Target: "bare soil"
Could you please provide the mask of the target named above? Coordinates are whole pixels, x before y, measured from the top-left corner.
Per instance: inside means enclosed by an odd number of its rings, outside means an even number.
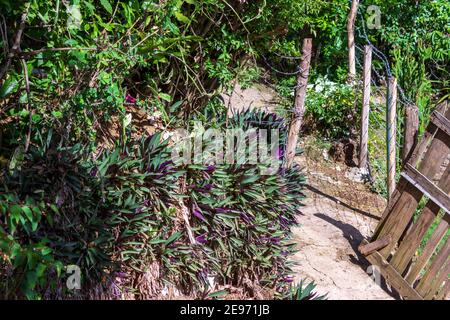
[[[386,201],[378,195],[370,191],[368,187],[363,181],[360,170],[355,167],[348,167],[345,162],[337,163],[328,158],[328,150],[314,145],[317,141],[312,137],[304,137],[300,143],[305,152],[295,160],[302,167],[307,177],[305,206],[301,211],[299,219],[300,226],[293,229],[294,238],[298,251],[293,257],[295,264],[295,280],[299,281],[303,279],[314,281],[317,285],[316,290],[321,294],[327,293],[329,299],[345,300],[394,299],[384,283],[380,281],[381,287],[375,283],[374,279],[380,280],[379,276],[374,275],[367,261],[358,253],[358,246],[363,239],[371,236],[386,205]]]
[[[330,146],[325,145],[313,137],[309,136],[300,139],[300,146],[305,152],[295,160],[303,169],[307,179],[305,205],[299,214],[299,226],[293,229],[293,237],[298,251],[292,258],[295,263],[295,281],[307,280],[316,282],[316,291],[320,294],[327,294],[328,299],[353,299],[357,300],[380,299],[393,299],[390,291],[377,275],[372,274],[367,261],[359,253],[357,248],[362,240],[372,234],[387,202],[379,195],[370,191],[369,187],[364,181],[364,175],[356,166],[348,152],[348,143],[343,148],[344,156],[339,156],[334,145],[334,152],[329,153]],[[260,108],[264,110],[273,111],[276,104],[280,99],[275,91],[263,85],[259,85],[244,90],[237,83],[232,94],[222,95],[232,113],[250,107]],[[377,279],[381,285],[376,284],[373,279]]]

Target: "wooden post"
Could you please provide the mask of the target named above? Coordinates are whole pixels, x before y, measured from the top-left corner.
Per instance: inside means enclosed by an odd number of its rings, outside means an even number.
[[[405,109],[405,117],[404,138],[404,142],[402,150],[402,162],[404,163],[406,162],[417,143],[419,123],[419,119],[418,110],[416,106],[412,105],[407,105]]]
[[[348,51],[349,65],[348,78],[349,82],[353,82],[356,76],[356,72],[355,51],[354,30],[354,26],[356,18],[359,0],[352,0],[351,8],[348,17],[347,23],[348,43]]]
[[[390,77],[388,81],[388,88],[387,111],[387,166],[388,174],[387,181],[388,199],[390,199],[395,189],[396,162],[396,114],[397,92],[397,79],[394,77]]]
[[[287,168],[291,167],[295,156],[298,137],[300,130],[305,109],[305,100],[310,66],[312,47],[312,38],[305,38],[303,41],[301,62],[300,65],[300,72],[297,79],[297,87],[295,97],[293,117],[290,123],[287,146]]]
[[[359,159],[359,168],[366,168],[367,164],[368,146],[368,135],[369,119],[370,105],[371,83],[371,71],[372,49],[371,45],[366,45],[364,49],[363,88],[363,102],[361,118],[360,146]]]

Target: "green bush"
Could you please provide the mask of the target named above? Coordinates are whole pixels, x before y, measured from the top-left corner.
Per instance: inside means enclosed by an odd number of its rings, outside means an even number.
[[[243,287],[250,296],[257,285],[279,291],[287,289],[290,267],[286,262],[293,249],[290,243],[290,227],[296,223],[295,216],[301,204],[303,178],[297,168],[288,170],[282,169],[275,175],[259,175],[258,165],[174,166],[170,159],[170,149],[159,134],[104,152],[93,160],[79,144],[69,148],[59,146],[61,139],[49,132],[40,146],[33,146],[28,154],[15,153],[8,170],[3,170],[0,230],[0,245],[3,255],[0,276],[2,280],[1,292],[4,297],[70,297],[74,295],[64,287],[64,267],[73,264],[80,267],[82,278],[82,296],[91,297],[93,288],[99,287],[113,298],[114,287],[120,285],[141,297],[132,279],[143,274],[155,263],[159,265],[160,272],[154,279],[160,289],[140,294],[157,295],[165,283],[171,283],[184,293],[202,297],[204,292],[208,292],[208,277],[214,277],[217,283]],[[287,133],[282,120],[272,115],[247,111],[230,120],[230,126],[242,128],[257,127],[281,129],[283,138]],[[191,244],[179,212],[180,198],[191,212],[191,223],[197,243]],[[117,285],[114,279],[120,274],[125,274],[123,282]],[[181,182],[186,181],[187,188],[182,193]]]
[[[357,96],[355,88],[349,85],[336,83],[329,80],[325,77],[319,77],[314,84],[308,86],[306,101],[306,105],[305,120],[307,124],[307,130],[318,130],[324,137],[334,139],[345,137],[349,137],[354,129],[358,128],[358,110],[356,107]]]

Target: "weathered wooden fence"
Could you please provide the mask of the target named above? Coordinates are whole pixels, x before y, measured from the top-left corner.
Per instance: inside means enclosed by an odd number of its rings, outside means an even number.
[[[432,114],[430,123],[421,141],[413,150],[403,166],[400,180],[370,242],[364,240],[360,247],[360,252],[374,265],[378,266],[382,275],[398,292],[405,299],[447,299],[450,294],[450,243],[449,234],[450,212],[450,156],[450,108],[447,104]],[[422,210],[417,214],[419,204],[425,198],[426,203]],[[434,222],[438,225],[433,229],[431,228]]]

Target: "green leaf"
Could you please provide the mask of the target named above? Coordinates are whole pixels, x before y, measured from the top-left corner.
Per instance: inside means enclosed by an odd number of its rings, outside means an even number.
[[[57,207],[55,206],[57,205],[51,204],[50,207],[56,214],[59,214],[59,211]]]
[[[47,266],[41,263],[39,263],[36,268],[36,274],[38,278],[42,277],[47,267]]]
[[[101,5],[103,6],[108,13],[112,14],[113,10],[113,9],[109,1],[107,0],[100,0]]]
[[[168,238],[165,244],[168,245],[174,241],[181,237],[182,234],[180,232],[176,232]]]
[[[29,207],[25,206],[22,206],[22,210],[25,214],[29,221],[32,222],[34,221],[34,217],[32,211]]]
[[[219,291],[213,292],[208,295],[209,298],[219,298],[228,294],[228,291],[226,290],[221,290]]]
[[[61,118],[62,116],[62,112],[58,111],[52,111],[52,115],[56,118]]]
[[[172,113],[176,111],[180,106],[180,105],[184,102],[180,100],[180,101],[175,102],[170,108],[170,112],[172,112]]]
[[[260,178],[259,175],[256,174],[251,176],[245,175],[246,178],[242,181],[243,186],[245,184],[250,184],[256,181]]]
[[[41,116],[37,114],[33,114],[32,117],[32,119],[33,123],[37,123],[41,120]]]
[[[0,89],[0,98],[4,98],[5,97],[17,89],[18,85],[18,82],[16,78],[12,76],[6,80]]]
[[[27,92],[23,92],[20,97],[19,99],[19,103],[22,103],[23,104],[27,102],[27,98],[28,98]]]
[[[190,23],[190,19],[184,15],[180,12],[175,12],[175,16],[177,19],[179,21],[183,23],[187,23],[186,24]]]
[[[22,210],[22,208],[18,205],[13,205],[10,209],[11,217],[17,222],[19,221],[21,216]]]
[[[169,102],[171,101],[171,96],[169,94],[163,93],[159,93],[158,95],[161,99],[166,101]]]

